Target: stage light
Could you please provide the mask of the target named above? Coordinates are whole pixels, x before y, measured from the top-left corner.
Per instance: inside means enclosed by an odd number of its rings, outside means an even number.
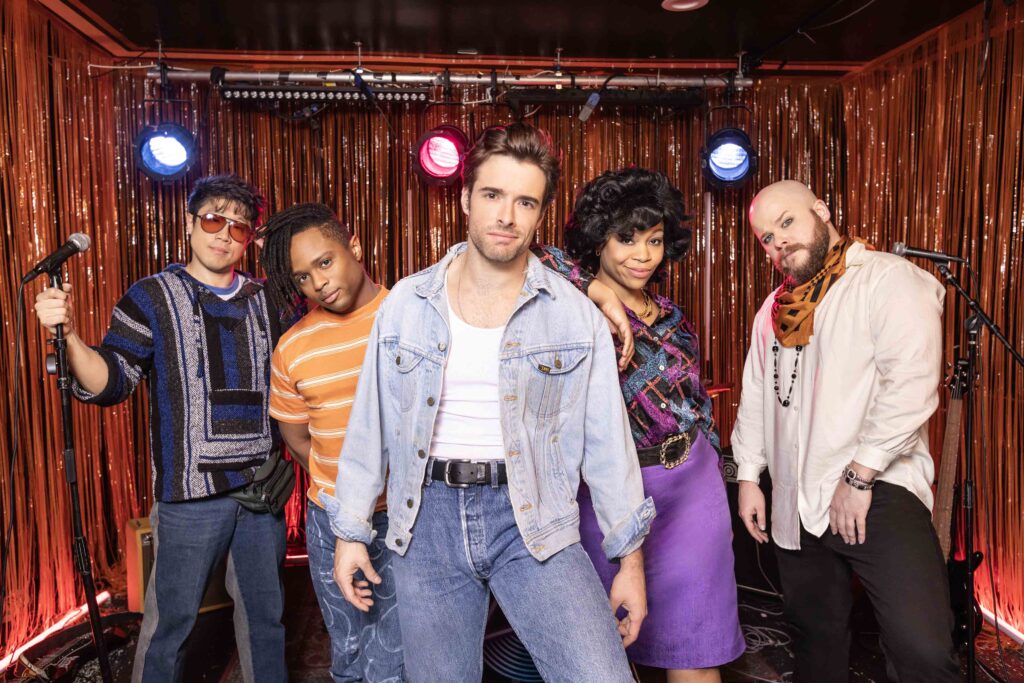
[[[663,0],[662,4],[662,8],[668,11],[677,12],[681,12],[692,11],[703,7],[708,4],[708,0]]]
[[[194,161],[195,155],[195,139],[182,125],[174,123],[162,123],[145,129],[135,138],[135,154],[140,170],[152,179],[160,181],[168,181],[176,179],[185,174]]]
[[[465,153],[468,146],[468,138],[460,129],[449,125],[443,125],[433,129],[421,137],[417,144],[414,159],[414,170],[427,185],[447,186],[456,182],[460,178]]]
[[[725,128],[717,131],[709,137],[701,152],[701,166],[704,177],[713,186],[723,188],[735,188],[744,185],[756,171],[758,162],[758,155],[751,142],[749,137],[743,130],[736,128]]]
[[[430,88],[395,87],[375,87],[371,90],[367,84],[363,83],[363,88],[336,85],[310,86],[284,83],[272,85],[219,85],[221,96],[226,100],[242,101],[311,100],[345,100],[357,103],[364,103],[374,99],[384,102],[427,102],[430,98],[431,92]],[[367,92],[374,94],[368,98]]]

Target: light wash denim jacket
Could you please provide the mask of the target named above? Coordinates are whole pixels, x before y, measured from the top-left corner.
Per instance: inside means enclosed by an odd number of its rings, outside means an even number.
[[[541,561],[579,540],[577,493],[581,472],[590,489],[600,526],[605,536],[602,548],[609,559],[625,556],[640,546],[655,514],[653,500],[644,496],[642,479],[619,384],[613,345],[605,319],[591,303],[570,284],[549,271],[531,253],[524,285],[501,341],[499,387],[508,489],[519,530],[532,556]],[[369,341],[338,467],[335,497],[320,493],[337,537],[369,544],[374,535],[370,519],[387,476],[389,520],[386,546],[403,556],[413,538],[450,339],[444,276],[454,256],[466,249],[463,243],[453,247],[439,263],[396,284],[378,311]]]

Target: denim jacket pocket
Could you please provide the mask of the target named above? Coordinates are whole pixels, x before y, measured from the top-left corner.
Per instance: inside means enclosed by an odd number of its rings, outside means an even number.
[[[526,385],[527,407],[532,414],[541,418],[552,417],[569,408],[581,394],[586,377],[586,360],[590,353],[590,345],[579,345],[530,350],[526,351]]]
[[[412,409],[416,402],[416,398],[420,385],[421,366],[424,356],[420,351],[408,345],[402,343],[396,338],[381,340],[382,351],[381,360],[385,365],[388,378],[387,386],[403,413]]]

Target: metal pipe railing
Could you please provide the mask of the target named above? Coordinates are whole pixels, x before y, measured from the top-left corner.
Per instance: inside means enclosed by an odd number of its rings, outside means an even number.
[[[597,88],[604,86],[620,88],[750,88],[754,79],[744,76],[674,76],[657,73],[645,74],[620,74],[616,73],[575,75],[569,74],[518,75],[506,74],[474,74],[443,72],[375,72],[365,71],[360,74],[363,81],[372,86],[381,85],[433,86],[460,85],[540,86]],[[337,84],[356,85],[356,78],[352,69],[326,71],[225,71],[217,74],[223,83],[302,84]],[[202,82],[211,80],[211,72],[204,70],[170,68],[165,71],[168,81],[189,82]],[[161,69],[154,68],[147,71],[147,79],[161,79]]]

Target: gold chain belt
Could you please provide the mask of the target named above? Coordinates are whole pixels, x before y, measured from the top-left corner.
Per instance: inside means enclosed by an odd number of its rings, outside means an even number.
[[[660,465],[668,469],[672,469],[686,462],[689,456],[693,440],[692,435],[696,427],[689,432],[675,434],[667,438],[660,445],[638,450],[638,459],[641,467]]]

